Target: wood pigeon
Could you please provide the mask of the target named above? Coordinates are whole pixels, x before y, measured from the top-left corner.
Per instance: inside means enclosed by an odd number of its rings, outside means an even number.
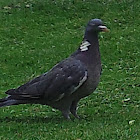
[[[80,99],[85,97],[91,94],[96,88],[99,82],[100,77],[101,73],[101,64],[99,48],[98,35],[99,32],[105,32],[109,30],[103,23],[100,19],[93,19],[88,22],[86,27],[84,37],[81,44],[77,50],[69,57],[57,64],[52,69],[45,73],[26,83],[15,89],[11,89],[5,92],[8,96],[0,100],[0,107],[22,104],[38,104],[47,105],[52,107],[61,111],[63,116],[67,119],[70,119],[69,114],[72,113],[76,118],[80,118],[77,114],[77,105]]]

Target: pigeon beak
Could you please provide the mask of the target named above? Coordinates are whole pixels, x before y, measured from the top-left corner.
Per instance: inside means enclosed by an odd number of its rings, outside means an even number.
[[[110,31],[106,26],[100,25],[101,26],[97,26],[99,27],[101,31],[105,32],[109,32]]]

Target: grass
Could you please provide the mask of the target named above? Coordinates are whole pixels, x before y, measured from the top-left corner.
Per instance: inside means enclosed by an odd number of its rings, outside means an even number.
[[[139,32],[140,28],[139,26],[140,18],[139,20],[140,5],[139,1],[127,0],[118,1],[112,0],[97,0],[93,1],[89,0],[85,1],[79,0],[62,0],[58,1],[44,0],[6,0],[0,2],[0,85],[0,96],[1,98],[5,96],[4,92],[11,88],[15,88],[36,76],[50,69],[55,64],[68,56],[75,51],[82,39],[84,28],[89,19],[96,18],[101,18],[112,32],[106,34],[100,33],[100,47],[103,69],[101,80],[97,90],[89,97],[80,101],[78,112],[82,118],[81,120],[72,119],[72,121],[68,121],[64,120],[59,111],[53,109],[47,106],[35,105],[23,105],[0,108],[0,140],[11,140],[15,139],[24,140],[44,140],[48,139],[57,140],[140,140],[140,95],[139,97],[140,91],[140,73],[139,69],[140,65],[139,60],[140,52],[139,43],[140,45]]]

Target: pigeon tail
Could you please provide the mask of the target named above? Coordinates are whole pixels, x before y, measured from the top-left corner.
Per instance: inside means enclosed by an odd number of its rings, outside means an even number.
[[[0,99],[0,107],[10,106],[11,105],[15,105],[19,104],[17,100],[11,99],[10,100],[7,96],[6,98]]]

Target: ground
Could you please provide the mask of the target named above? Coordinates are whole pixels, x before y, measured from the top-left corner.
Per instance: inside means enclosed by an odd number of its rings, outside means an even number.
[[[78,113],[82,119],[79,120],[72,118],[72,121],[68,121],[64,120],[59,111],[53,109],[47,106],[35,105],[23,105],[0,108],[0,140],[10,140],[15,139],[26,140],[44,140],[48,139],[57,140],[140,140],[140,95],[140,73],[139,69],[140,65],[139,61],[140,51],[139,43],[140,44],[139,32],[140,28],[139,24],[140,20],[139,16],[140,8],[140,4],[138,0],[93,0],[66,0],[13,0],[0,1],[0,98],[5,97],[4,92],[11,88],[15,88],[36,76],[47,71],[58,62],[67,57],[73,52],[75,51],[81,42],[83,35],[85,26],[90,19],[95,18],[99,18],[103,20],[106,25],[110,30],[110,33],[100,33],[100,49],[103,69],[100,83],[96,91],[90,96],[80,101]]]

